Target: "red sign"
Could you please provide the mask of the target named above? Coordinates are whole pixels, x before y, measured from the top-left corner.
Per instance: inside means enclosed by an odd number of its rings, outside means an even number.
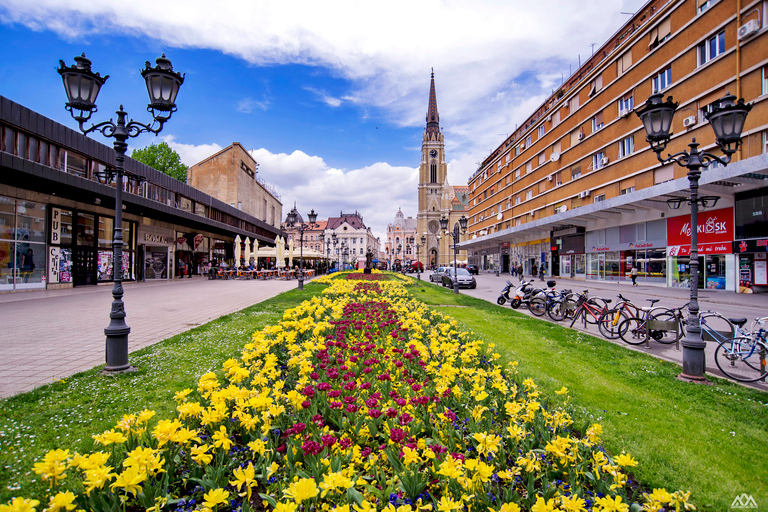
[[[702,247],[709,244],[721,244],[727,241],[729,248],[734,237],[733,207],[716,210],[699,212],[697,224],[699,252],[703,254]],[[690,238],[691,230],[690,215],[667,218],[667,234],[668,246],[689,246],[691,242]]]
[[[178,237],[175,242],[177,243],[175,244],[181,245],[185,244],[187,241],[188,240],[184,237]]]
[[[730,254],[732,251],[732,247],[730,243],[718,243],[704,244],[698,243],[698,255],[713,254]],[[691,247],[690,245],[686,245],[682,246],[668,246],[668,256],[689,256]]]
[[[204,239],[203,235],[201,234],[197,234],[194,238],[194,250],[198,250],[197,249],[202,243]]]

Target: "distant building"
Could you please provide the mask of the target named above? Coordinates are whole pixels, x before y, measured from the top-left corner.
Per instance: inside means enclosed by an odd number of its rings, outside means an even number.
[[[370,228],[365,226],[362,215],[357,211],[353,213],[340,213],[339,217],[330,217],[327,221],[324,232],[326,256],[331,249],[331,259],[354,265],[360,261],[364,262],[366,253],[370,249],[376,259],[380,251],[380,240],[374,236]],[[333,245],[333,237],[335,233],[337,242]]]
[[[410,216],[406,218],[399,208],[393,222],[387,226],[387,240],[385,246],[385,251],[388,264],[390,268],[394,265],[403,265],[412,260],[416,260],[416,244],[421,244],[420,238],[417,234],[417,220]],[[423,249],[419,254],[424,255]]]
[[[275,227],[279,229],[282,216],[282,205],[280,196],[271,184],[267,183],[258,176],[258,163],[240,143],[235,142],[228,147],[192,166],[187,171],[187,184]]]

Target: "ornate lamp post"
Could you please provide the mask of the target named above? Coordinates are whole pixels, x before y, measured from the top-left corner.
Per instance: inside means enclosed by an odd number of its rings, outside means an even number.
[[[324,253],[325,243],[325,237],[324,233],[321,233],[318,235],[320,243],[321,250],[320,248],[321,257],[324,259],[325,255]]]
[[[303,268],[303,249],[304,231],[307,229],[312,229],[317,226],[316,222],[317,216],[313,209],[307,215],[309,222],[307,223],[302,222],[296,225],[296,223],[298,216],[298,212],[295,206],[289,213],[286,220],[288,225],[292,228],[296,227],[300,235],[300,266],[298,280],[298,289],[302,291],[304,287]]]
[[[466,234],[468,220],[463,214],[458,224],[454,225],[453,231],[448,231],[448,225],[449,221],[447,217],[442,217],[440,221],[441,229],[445,232],[446,236],[452,235],[453,241],[454,263],[454,273],[453,286],[455,295],[459,293],[457,270],[457,262],[458,242],[459,244],[461,234]]]
[[[705,380],[705,343],[701,337],[698,298],[698,206],[714,205],[710,196],[698,197],[698,190],[702,167],[705,169],[715,162],[726,166],[741,144],[741,134],[748,113],[753,106],[740,99],[736,103],[736,97],[727,93],[705,115],[715,134],[717,145],[726,156],[719,156],[698,150],[695,137],[689,145],[690,150],[677,153],[664,158],[661,154],[665,149],[671,137],[670,131],[674,114],[678,104],[670,96],[663,102],[663,94],[655,94],[649,97],[643,109],[635,112],[641,119],[647,135],[646,140],[662,164],[674,162],[688,170],[687,174],[690,186],[691,236],[690,263],[690,297],[687,333],[682,341],[683,349],[683,371],[681,376],[688,379],[700,381]],[[682,201],[675,201],[678,209]]]
[[[109,76],[102,77],[91,70],[92,62],[83,55],[75,58],[75,64],[69,68],[62,59],[58,71],[62,78],[68,100],[64,107],[79,124],[80,131],[85,135],[96,130],[106,137],[114,139],[115,167],[104,172],[104,181],[115,183],[115,214],[113,234],[113,299],[110,315],[110,324],[105,328],[106,342],[106,361],[105,372],[114,372],[130,369],[128,358],[128,336],[130,329],[125,322],[125,311],[122,299],[124,291],[122,285],[122,198],[125,154],[127,150],[127,140],[146,132],[158,134],[177,109],[175,102],[178,91],[184,80],[184,75],[173,71],[171,62],[163,55],[157,59],[154,69],[147,60],[141,73],[145,81],[150,100],[147,109],[155,120],[149,125],[132,120],[126,122],[127,114],[121,105],[117,112],[117,122],[110,119],[86,128],[85,124],[97,110],[96,100],[101,88]]]

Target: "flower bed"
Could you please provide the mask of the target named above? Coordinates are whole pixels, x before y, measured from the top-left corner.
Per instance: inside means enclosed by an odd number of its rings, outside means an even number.
[[[34,468],[52,487],[43,509],[58,510],[253,510],[274,508],[279,512],[292,512],[299,509],[347,512],[391,511],[514,510],[629,510],[630,502],[635,510],[652,510],[687,505],[687,494],[659,489],[650,494],[639,494],[626,471],[638,463],[626,453],[612,457],[599,447],[600,425],[592,425],[580,436],[571,431],[572,419],[563,407],[548,408],[532,380],[518,381],[514,363],[505,369],[496,363],[499,356],[451,319],[413,300],[398,282],[359,282],[336,279],[318,296],[284,312],[283,320],[256,333],[238,360],[228,359],[220,373],[206,373],[196,387],[176,394],[178,418],[150,423],[154,413],[147,411],[124,417],[115,428],[94,437],[105,449],[89,455],[54,449]],[[40,503],[20,497],[0,506],[0,510],[30,510]]]
[[[353,272],[345,276],[346,279],[353,280],[381,281],[385,281],[390,280],[389,275],[380,273],[373,273],[367,274],[359,272]]]

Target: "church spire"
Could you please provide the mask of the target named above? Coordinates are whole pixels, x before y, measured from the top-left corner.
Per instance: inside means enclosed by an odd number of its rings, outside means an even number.
[[[439,118],[436,97],[434,75],[434,71],[432,67],[429,103],[426,119],[426,133],[429,135],[438,135],[440,131]]]

